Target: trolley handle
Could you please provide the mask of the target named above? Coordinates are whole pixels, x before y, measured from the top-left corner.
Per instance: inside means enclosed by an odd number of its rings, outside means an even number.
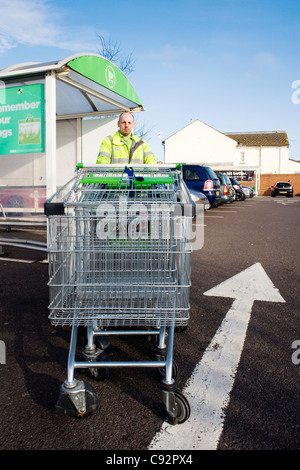
[[[174,179],[171,175],[167,176],[150,176],[146,177],[140,176],[136,176],[135,173],[134,168],[130,167],[125,167],[121,175],[119,176],[105,176],[107,175],[96,176],[92,174],[85,176],[78,182],[81,184],[95,184],[106,185],[103,187],[110,188],[116,188],[120,189],[124,187],[128,189],[150,189],[157,185],[174,185],[175,183]]]
[[[129,185],[130,189],[132,189],[134,188],[134,184],[135,176],[134,169],[131,167],[125,167],[123,172],[122,175],[121,180],[123,180],[125,174],[128,175]]]

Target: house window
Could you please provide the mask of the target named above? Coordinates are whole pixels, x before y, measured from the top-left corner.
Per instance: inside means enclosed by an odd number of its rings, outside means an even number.
[[[240,164],[244,164],[245,162],[245,152],[240,152],[239,155],[239,162]]]

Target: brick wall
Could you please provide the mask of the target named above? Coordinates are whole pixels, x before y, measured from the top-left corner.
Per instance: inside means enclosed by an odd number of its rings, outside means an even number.
[[[294,189],[294,195],[296,195],[300,196],[300,174],[264,174],[260,176],[260,195],[271,195],[271,186],[273,186],[279,181],[289,181],[293,187]]]
[[[260,177],[260,191],[259,195],[267,195],[265,196],[271,195],[271,186],[275,186],[276,182],[283,181],[289,181],[292,185],[294,189],[294,195],[300,196],[300,174],[261,174]],[[242,183],[246,186],[255,187],[255,181],[253,180],[252,182],[248,181]]]

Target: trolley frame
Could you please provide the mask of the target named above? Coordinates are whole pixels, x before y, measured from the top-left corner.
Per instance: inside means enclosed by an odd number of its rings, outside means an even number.
[[[189,318],[190,259],[191,253],[191,199],[181,175],[181,167],[137,165],[131,167],[98,165],[87,166],[78,165],[76,176],[45,202],[45,213],[48,218],[48,248],[49,258],[50,318],[53,324],[66,324],[72,326],[67,367],[67,377],[62,386],[56,410],[75,416],[87,415],[99,408],[97,394],[90,385],[75,379],[75,370],[88,368],[94,378],[98,379],[100,370],[137,367],[156,368],[162,371],[161,389],[163,405],[171,424],[181,423],[188,419],[190,412],[188,401],[178,392],[174,374],[174,333],[176,325],[186,326]],[[171,227],[170,240],[164,245],[149,239],[149,229],[152,237],[154,233],[147,220],[146,235],[141,246],[128,239],[128,231],[119,241],[115,235],[111,245],[107,244],[107,238],[102,245],[95,242],[95,224],[100,223],[97,208],[116,207],[116,200],[124,197],[131,208],[133,204],[140,210],[169,204],[172,209],[170,225],[173,229],[178,216],[175,209],[189,209],[183,216],[184,230],[178,236]],[[108,345],[110,336],[139,335],[155,336],[157,343],[154,361],[121,361],[101,360],[107,347],[97,347],[97,339],[106,339]],[[83,360],[75,361],[78,327],[83,324],[87,329],[87,344],[83,352]],[[114,278],[114,269],[123,259],[129,280],[120,282],[119,276],[114,291],[109,284]],[[100,283],[94,272],[94,283],[90,282],[91,266],[98,267],[105,280],[104,267],[112,266],[109,281]],[[142,313],[131,313],[132,301],[128,307],[127,296],[132,295],[132,279]],[[139,253],[133,266],[137,271],[136,279],[130,272],[130,258],[136,245]],[[150,283],[141,274],[147,275],[147,270],[143,271],[143,263],[157,270]],[[153,294],[155,299],[149,314],[147,303],[141,308],[145,293]],[[165,291],[175,298],[171,306],[162,304]],[[112,306],[108,310],[96,304],[102,294],[102,302],[111,300]],[[106,228],[115,222],[114,216],[106,218]],[[68,306],[71,292],[77,303]],[[162,230],[163,216],[158,216],[158,227]],[[143,226],[143,219],[139,218],[138,230]],[[109,288],[113,291],[114,299],[109,298]],[[91,297],[94,303],[83,305]],[[127,325],[141,328],[128,330]],[[75,279],[71,270],[77,267]],[[79,301],[82,291],[86,297]],[[120,232],[120,223],[114,225]],[[154,304],[160,304],[156,312]],[[150,250],[150,255],[146,249],[147,243]],[[142,282],[137,282],[138,277],[142,277]],[[117,212],[120,217],[121,211],[118,207]],[[157,240],[162,235],[160,230]],[[177,309],[177,302],[182,303]],[[84,259],[83,252],[88,253]]]

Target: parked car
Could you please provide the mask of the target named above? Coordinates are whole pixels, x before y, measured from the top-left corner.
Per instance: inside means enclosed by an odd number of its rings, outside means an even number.
[[[190,190],[184,182],[183,187],[181,187],[181,191],[186,191],[188,194],[188,198],[190,201],[191,206],[192,204],[192,217],[196,217],[200,210],[207,210],[211,207],[210,206],[209,202],[206,196],[202,193],[198,191],[191,189]],[[177,201],[180,202],[180,191],[177,182],[175,182],[176,191],[177,197]],[[197,209],[196,205],[197,206],[203,206],[199,209]]]
[[[229,179],[230,179],[232,185],[235,192],[236,198],[238,200],[244,200],[245,198],[245,194],[240,183],[235,179],[230,177]]]
[[[221,201],[223,204],[226,203],[232,203],[235,199],[235,193],[230,180],[228,176],[226,174],[222,173],[217,173],[217,176],[220,182],[221,192]]]
[[[272,197],[274,197],[278,195],[282,195],[288,197],[293,197],[293,189],[292,185],[288,182],[277,182],[275,186],[271,188],[273,188],[271,194]]]
[[[243,186],[243,184],[241,187],[244,193],[246,198],[252,198],[254,196],[254,192],[253,189],[247,186]]]
[[[183,174],[183,178],[189,190],[198,191],[205,195],[209,201],[210,207],[217,206],[221,203],[221,197],[220,182],[213,170],[209,167],[195,164],[183,164],[182,167]]]
[[[193,205],[193,216],[194,218],[197,214],[197,205],[202,205],[204,210],[208,210],[210,208],[210,204],[206,196],[202,193],[192,189],[189,189]]]

